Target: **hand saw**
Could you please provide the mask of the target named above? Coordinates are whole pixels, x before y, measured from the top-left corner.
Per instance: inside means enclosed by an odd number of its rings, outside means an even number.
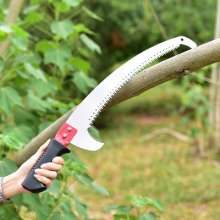
[[[107,77],[93,90],[90,93],[76,108],[66,121],[60,128],[53,139],[50,142],[47,148],[39,158],[31,170],[22,184],[24,188],[32,192],[40,192],[45,190],[46,186],[34,178],[34,173],[35,169],[40,167],[44,163],[51,162],[54,157],[60,155],[70,152],[68,145],[70,144],[91,151],[99,150],[104,144],[96,140],[89,134],[88,129],[105,106],[118,91],[124,85],[135,75],[139,72],[144,69],[145,66],[151,63],[160,57],[178,48],[179,46],[184,45],[190,48],[196,47],[196,45],[193,41],[186,37],[180,36],[161,43],[142,52],[131,59],[117,69]]]

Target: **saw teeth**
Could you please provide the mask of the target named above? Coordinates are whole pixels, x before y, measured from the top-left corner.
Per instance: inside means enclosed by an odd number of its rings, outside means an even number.
[[[92,113],[89,119],[90,121],[90,125],[91,125],[97,116],[103,109],[106,105],[121,88],[134,76],[139,72],[144,69],[145,66],[149,64],[150,64],[164,55],[176,49],[179,45],[174,45],[174,44],[160,51],[156,54],[152,55],[149,59],[145,60],[144,62],[133,69],[128,73],[126,74],[122,80],[118,82],[118,83],[106,97],[102,100],[100,102],[97,106],[97,107]]]

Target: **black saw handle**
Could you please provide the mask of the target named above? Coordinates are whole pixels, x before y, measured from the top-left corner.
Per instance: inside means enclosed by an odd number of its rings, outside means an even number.
[[[35,172],[35,169],[40,168],[41,165],[45,163],[50,162],[52,161],[54,157],[62,155],[66,153],[69,153],[70,151],[68,148],[58,142],[54,139],[52,139],[48,145],[48,146],[44,151],[40,157],[38,159],[25,179],[22,184],[23,187],[27,190],[34,193],[38,193],[43,191],[47,189],[47,188],[44,184],[39,182],[34,176]]]

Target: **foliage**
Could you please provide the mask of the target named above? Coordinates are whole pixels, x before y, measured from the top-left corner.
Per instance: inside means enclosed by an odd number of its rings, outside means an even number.
[[[210,68],[209,67],[204,69],[199,72],[197,77],[195,76],[188,77],[182,80],[181,89],[182,89],[181,102],[181,107],[179,111],[182,115],[181,119],[182,123],[186,125],[190,122],[191,122],[191,127],[189,131],[188,132],[189,136],[196,142],[201,142],[199,139],[207,139],[209,132],[209,127],[208,112],[210,108],[208,97],[207,93],[206,95],[206,90],[204,90],[205,81],[202,75],[206,75],[210,72]]]
[[[148,197],[136,196],[131,196],[130,195],[129,200],[131,204],[129,205],[114,205],[110,206],[106,209],[107,211],[112,213],[114,220],[121,220],[125,219],[132,220],[159,220],[161,212],[162,212],[164,208],[163,207],[159,201],[152,199]]]
[[[103,52],[102,59],[95,59],[96,69],[99,74],[97,77],[102,78],[111,71],[117,65],[149,47],[167,39],[181,35],[184,35],[193,39],[199,44],[213,39],[214,33],[216,6],[216,1],[196,0],[198,1],[186,1],[182,0],[178,1],[174,0],[166,0],[162,1],[158,0],[138,0],[134,1],[126,0],[121,1],[115,0],[98,0],[92,1],[86,0],[92,10],[101,17],[107,25],[103,25],[93,20],[87,21],[90,26],[99,31],[98,41],[102,48]]]
[[[32,0],[26,4],[17,23],[12,25],[5,25],[3,22],[4,16],[1,17],[0,34],[0,39],[2,43],[10,34],[11,44],[9,49],[0,63],[0,120],[2,125],[0,128],[1,133],[0,138],[0,142],[1,146],[0,150],[1,166],[0,175],[5,176],[17,168],[11,160],[2,159],[20,150],[27,142],[49,124],[80,101],[83,96],[96,86],[96,80],[89,75],[92,68],[91,63],[91,57],[95,54],[101,54],[100,46],[94,42],[95,34],[84,22],[85,19],[97,19],[95,14],[88,9],[82,0],[72,0],[52,1]],[[13,199],[8,205],[4,205],[0,211],[1,219],[27,219],[28,213],[32,213],[37,220],[44,219],[89,219],[87,211],[88,207],[80,199],[73,189],[73,185],[76,181],[102,195],[107,196],[109,191],[102,187],[89,176],[84,163],[73,153],[66,158],[67,162],[64,170],[59,179],[55,181],[49,191],[38,195],[22,195]],[[3,14],[7,6],[1,1],[0,14]]]
[[[1,128],[3,134],[2,138],[2,143],[7,149],[21,148],[23,144],[27,142],[28,138],[22,137],[27,132],[22,132],[24,127],[28,127],[32,138],[36,134],[47,124],[51,122],[59,115],[65,112],[76,103],[96,85],[96,81],[88,75],[91,70],[90,57],[95,53],[101,53],[101,49],[93,40],[95,33],[84,24],[84,19],[92,19],[84,11],[90,12],[80,0],[69,1],[65,0],[61,1],[46,1],[34,0],[25,6],[20,19],[16,24],[9,26],[2,24],[0,28],[1,35],[3,40],[10,34],[12,44],[4,59],[1,60],[1,75],[0,102],[1,122],[8,125]],[[23,141],[15,146],[16,142],[8,141],[17,139],[17,135],[16,128]],[[14,132],[8,131],[13,128]],[[3,135],[7,133],[7,138]],[[4,8],[1,8],[3,14]]]

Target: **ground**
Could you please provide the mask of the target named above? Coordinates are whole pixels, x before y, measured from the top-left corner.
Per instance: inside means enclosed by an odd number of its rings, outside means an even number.
[[[176,114],[169,114],[163,115],[143,113],[135,114],[131,112],[125,114],[120,113],[116,114],[114,113],[109,127],[100,130],[101,135],[105,145],[100,151],[94,153],[77,150],[77,152],[80,156],[87,164],[91,175],[101,184],[109,190],[111,196],[105,197],[101,196],[86,189],[77,187],[76,191],[81,195],[82,200],[86,201],[90,206],[90,211],[93,216],[104,219],[112,219],[104,211],[105,207],[110,204],[120,204],[127,203],[127,195],[140,195],[149,197],[160,200],[165,207],[165,211],[162,215],[162,219],[177,220],[189,220],[193,219],[202,220],[220,220],[220,164],[217,156],[211,151],[207,149],[202,157],[196,154],[195,148],[192,144],[178,140],[171,136],[162,134],[150,140],[146,141],[144,139],[148,134],[160,128],[171,128],[179,131],[183,133],[187,133],[188,126],[182,125],[181,118]],[[127,103],[118,108],[124,108],[131,104]],[[145,105],[149,104],[146,99]]]

